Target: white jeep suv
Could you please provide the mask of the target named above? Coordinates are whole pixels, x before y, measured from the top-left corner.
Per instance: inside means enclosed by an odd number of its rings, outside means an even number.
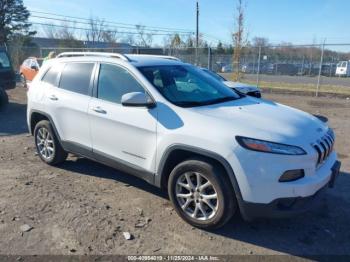
[[[45,63],[29,88],[27,116],[29,129],[34,136],[37,150],[41,159],[48,164],[57,165],[65,160],[69,152],[100,162],[137,176],[156,186],[167,190],[171,201],[178,214],[189,223],[200,228],[215,228],[223,225],[239,210],[244,219],[250,220],[259,217],[284,216],[304,211],[313,205],[323,189],[334,184],[335,177],[339,174],[340,164],[333,148],[335,136],[332,129],[318,119],[306,113],[268,100],[252,98],[236,92],[199,69],[170,57],[92,53],[67,53]]]

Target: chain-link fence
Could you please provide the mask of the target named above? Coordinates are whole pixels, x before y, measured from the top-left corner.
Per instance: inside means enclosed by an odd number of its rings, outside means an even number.
[[[233,54],[235,50],[231,48],[221,49],[209,48],[152,48],[134,47],[112,48],[54,48],[22,47],[10,46],[8,47],[15,69],[19,70],[20,66],[26,58],[31,57],[45,58],[52,50],[56,53],[84,51],[121,53],[128,54],[147,54],[175,56],[185,62],[193,64],[219,73],[229,80],[233,80],[253,84],[270,91],[281,90],[304,91],[313,92],[316,96],[320,93],[345,94],[350,94],[350,44],[325,44],[321,45],[303,45],[297,46],[293,45],[280,46],[246,47],[239,51],[239,61],[233,61]]]

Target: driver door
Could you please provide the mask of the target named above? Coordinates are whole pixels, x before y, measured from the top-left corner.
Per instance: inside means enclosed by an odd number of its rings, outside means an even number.
[[[151,109],[144,107],[135,107],[123,106],[121,103],[121,98],[124,94],[132,92],[146,92],[143,87],[127,69],[118,65],[101,63],[98,74],[95,95],[91,101],[88,109],[93,150],[97,156],[101,156],[109,160],[153,173],[155,172],[156,136],[156,131],[157,119],[156,108]]]

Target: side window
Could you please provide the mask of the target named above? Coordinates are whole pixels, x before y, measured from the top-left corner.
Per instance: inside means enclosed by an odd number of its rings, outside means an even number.
[[[48,83],[52,85],[57,86],[58,75],[62,69],[64,65],[65,64],[57,64],[53,66],[45,73],[45,74],[42,79],[42,81]]]
[[[94,66],[94,63],[67,63],[62,72],[59,87],[66,90],[85,95],[89,95],[88,94],[90,84],[91,76]]]
[[[122,96],[127,93],[134,92],[146,92],[143,88],[135,78],[126,70],[120,67],[112,65],[106,64],[101,64],[98,81],[98,92],[97,97],[100,99],[120,104]]]

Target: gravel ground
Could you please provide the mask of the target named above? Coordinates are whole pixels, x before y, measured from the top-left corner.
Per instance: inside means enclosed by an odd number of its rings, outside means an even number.
[[[350,254],[350,194],[350,154],[349,150],[350,142],[348,136],[350,132],[350,101],[345,99],[304,97],[300,96],[267,94],[266,98],[278,101],[327,118],[337,134],[336,148],[343,163],[342,174],[339,178],[334,189],[327,190],[318,208],[301,216],[280,220],[261,220],[246,224],[238,215],[224,228],[210,232],[196,229],[185,223],[177,216],[165,194],[156,188],[136,178],[88,160],[71,156],[65,164],[59,167],[50,167],[41,162],[35,152],[32,137],[27,134],[25,115],[26,106],[25,89],[18,88],[8,92],[12,103],[0,113],[0,254],[32,255],[49,254],[145,254],[153,255],[166,254],[290,254],[302,257],[306,255],[337,254]],[[130,240],[125,239],[123,232],[128,232],[132,235]]]

